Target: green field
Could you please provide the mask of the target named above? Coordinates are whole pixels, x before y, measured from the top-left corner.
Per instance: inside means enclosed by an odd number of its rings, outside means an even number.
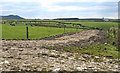
[[[109,29],[111,27],[118,27],[118,23],[116,22],[91,22],[87,21],[89,22],[85,21],[87,22],[70,22],[73,23],[79,23],[86,26],[95,27],[106,29]]]
[[[81,24],[85,26],[99,28],[101,28],[105,30],[109,29],[111,27],[117,27],[118,23],[116,22],[92,22],[88,21],[90,22],[86,21],[81,22],[79,21],[58,21],[60,22],[64,22],[64,25],[66,25],[67,28],[65,28],[65,32],[64,31],[63,24],[59,24],[59,25],[55,22],[50,22],[46,21],[46,22],[41,21],[39,22],[33,22],[30,24],[38,24],[36,25],[42,24],[42,26],[33,26],[29,25],[28,28],[29,26],[29,39],[38,39],[47,37],[56,35],[65,33],[69,32],[76,32],[84,29],[79,26],[73,26],[73,24]],[[17,22],[18,23],[14,26],[11,26],[7,21],[6,24],[2,24],[2,39],[26,39],[26,27],[25,23]],[[67,23],[72,23],[70,24],[66,24]],[[48,27],[51,26],[53,27]],[[60,27],[62,28],[59,28]]]
[[[29,33],[29,39],[38,39],[47,37],[56,35],[61,34],[63,34],[64,32],[64,28],[60,28],[50,27],[45,27],[37,26],[31,27],[33,26],[28,26],[29,30],[28,29]],[[2,39],[26,39],[26,26],[24,25],[11,26],[9,25],[2,25]],[[72,28],[66,28],[65,31],[65,33],[69,32],[76,32],[76,30],[76,29]],[[79,30],[77,30],[77,31],[81,31]]]

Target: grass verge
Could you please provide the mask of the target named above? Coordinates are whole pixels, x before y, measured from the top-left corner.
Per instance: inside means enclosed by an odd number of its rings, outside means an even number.
[[[91,44],[93,45],[88,45],[83,47],[69,46],[64,46],[66,47],[60,46],[48,46],[44,48],[59,50],[60,51],[75,53],[79,53],[81,55],[82,54],[86,54],[98,56],[102,56],[110,58],[120,58],[119,53],[120,55],[120,53],[117,48],[117,47],[110,44]]]

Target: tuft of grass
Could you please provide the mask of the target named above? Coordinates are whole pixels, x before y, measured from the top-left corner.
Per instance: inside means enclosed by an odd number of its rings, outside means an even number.
[[[81,48],[79,48],[77,47],[78,50],[77,51],[78,53],[87,54],[100,56],[104,56],[109,57],[110,56],[114,58],[118,58],[118,53],[120,53],[117,48],[118,47],[112,46],[114,45],[106,44],[107,45],[103,44],[93,44],[95,45],[91,45]],[[75,46],[74,49],[76,48]]]

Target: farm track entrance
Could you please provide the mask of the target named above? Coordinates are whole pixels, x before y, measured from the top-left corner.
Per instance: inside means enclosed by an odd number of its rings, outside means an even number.
[[[79,45],[83,45],[90,44],[96,42],[104,42],[105,38],[106,40],[105,34],[103,31],[97,30],[85,30],[87,31],[82,31],[74,34],[61,36],[62,37],[57,37],[47,40],[46,39],[40,40],[2,40],[2,49],[0,49],[1,53],[0,54],[0,70],[8,71],[12,70],[14,71],[18,70],[25,71],[45,71],[57,71],[55,70],[61,71],[59,70],[74,71],[76,70],[81,71],[87,71],[91,70],[96,71],[94,70],[103,71],[117,71],[118,69],[117,67],[118,65],[116,61],[117,60],[113,60],[109,59],[103,57],[103,58],[96,56],[95,55],[93,60],[93,56],[87,55],[81,55],[78,57],[77,58],[77,53],[63,52],[54,50],[50,50],[42,47],[43,46],[49,46],[59,45],[63,46],[70,45],[75,45],[75,43],[77,47]],[[92,61],[95,59],[105,60],[102,62],[96,62]],[[113,63],[115,64],[110,64],[109,61],[115,62]],[[88,60],[89,59],[91,60]]]

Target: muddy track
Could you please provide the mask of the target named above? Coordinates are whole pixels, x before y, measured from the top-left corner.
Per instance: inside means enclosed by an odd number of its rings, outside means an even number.
[[[28,48],[33,47],[38,47],[52,45],[57,45],[55,44],[60,45],[73,45],[80,46],[89,44],[99,42],[105,42],[106,36],[105,37],[105,32],[97,30],[85,30],[87,31],[83,31],[73,34],[68,34],[55,37],[51,37],[46,39],[38,40],[9,40],[5,41],[5,40],[2,41],[3,45],[1,46],[19,47],[19,48],[26,47],[30,47]]]
[[[68,71],[100,71],[118,71],[118,65],[117,61],[119,60],[112,59],[108,59],[104,57],[95,56],[91,56],[86,54],[78,56],[78,53],[62,52],[63,51],[51,50],[47,49],[42,47],[42,46],[55,45],[63,45],[61,46],[72,45],[79,46],[86,45],[97,42],[102,42],[102,43],[106,42],[104,40],[106,39],[105,34],[103,31],[95,30],[87,30],[85,31],[81,31],[81,32],[69,35],[65,35],[60,37],[56,37],[48,40],[44,39],[46,40],[11,40],[5,41],[7,40],[2,40],[2,47],[0,50],[0,71],[11,71],[9,70],[17,71],[15,70],[24,71],[24,70],[31,71],[54,71],[52,72],[57,71],[65,70]]]

